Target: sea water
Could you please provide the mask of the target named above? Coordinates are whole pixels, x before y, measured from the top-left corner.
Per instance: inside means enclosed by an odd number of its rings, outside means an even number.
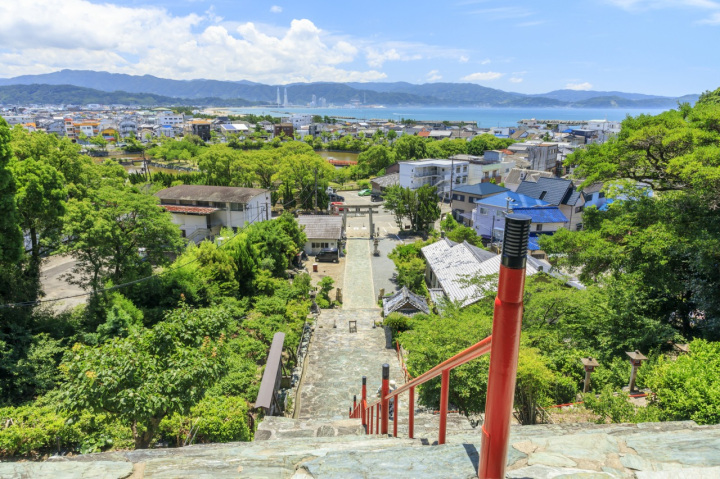
[[[355,120],[379,120],[398,122],[402,119],[411,119],[419,121],[462,121],[475,124],[482,128],[510,126],[517,126],[518,121],[525,119],[548,120],[567,120],[567,122],[589,120],[602,120],[619,121],[629,116],[637,116],[641,114],[656,115],[667,109],[633,109],[615,108],[609,109],[573,108],[491,108],[469,107],[401,107],[347,108],[274,107],[264,106],[262,107],[234,108],[223,109],[229,114],[237,115],[250,113],[258,115],[268,115],[280,117],[296,114],[308,114]]]

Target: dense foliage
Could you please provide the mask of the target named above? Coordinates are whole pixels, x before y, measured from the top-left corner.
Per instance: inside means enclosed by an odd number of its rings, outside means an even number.
[[[253,432],[247,406],[255,399],[262,369],[274,333],[286,333],[287,363],[292,368],[309,306],[310,277],[301,274],[291,283],[284,279],[286,270],[307,239],[291,215],[221,233],[225,240],[222,245],[208,241],[182,249],[178,231],[152,194],[158,186],[131,187],[123,168],[111,162],[96,164],[68,140],[16,128],[12,132],[0,121],[0,200],[6,205],[0,251],[0,407],[0,456],[31,456],[50,451],[92,452],[111,448],[146,447],[159,440],[174,445],[203,442],[252,439]],[[78,266],[69,274],[90,292],[87,304],[61,314],[34,304],[43,294],[39,281],[39,266],[48,252],[63,252],[75,256]],[[29,253],[22,252],[22,230],[31,236]],[[177,179],[156,175],[159,186]],[[295,170],[296,182],[308,182]],[[185,175],[189,181],[200,175]]]

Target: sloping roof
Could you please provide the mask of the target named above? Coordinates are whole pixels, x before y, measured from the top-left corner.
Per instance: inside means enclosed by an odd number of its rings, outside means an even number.
[[[264,189],[248,188],[216,186],[190,185],[180,185],[159,191],[154,195],[164,201],[176,200],[195,201],[209,201],[218,202],[241,203],[245,204],[253,198],[269,191]]]
[[[585,194],[590,194],[601,191],[605,183],[601,182],[595,182],[583,188],[582,192]]]
[[[190,214],[207,215],[220,210],[219,208],[207,207],[189,206],[183,205],[159,205],[164,209],[172,213],[181,213]]]
[[[304,230],[308,240],[315,239],[337,240],[342,238],[342,217],[334,215],[304,215],[297,218],[298,224],[304,227]]]
[[[504,191],[508,191],[508,189],[497,185],[492,183],[479,183],[472,185],[462,185],[454,188],[454,191],[457,192],[476,195],[481,196],[486,196],[495,194],[500,193]]]
[[[483,296],[483,291],[474,284],[469,284],[468,280],[480,275],[488,275],[500,272],[500,256],[491,253],[492,257],[483,261],[477,257],[477,252],[472,250],[470,245],[466,242],[457,244],[445,239],[427,246],[421,250],[434,274],[437,278],[444,293],[452,301],[460,302],[463,307],[480,300]],[[526,270],[527,275],[535,274],[537,270],[529,264]]]
[[[535,198],[542,199],[552,205],[566,204],[569,197],[574,191],[572,181],[567,179],[539,177],[536,182],[526,181],[521,182],[516,192]]]
[[[375,178],[370,181],[376,184],[380,187],[383,188],[398,184],[399,184],[399,173],[394,173],[383,176]]]
[[[475,203],[481,205],[485,205],[499,207],[504,207],[508,206],[507,198],[510,198],[509,206],[514,209],[516,208],[542,206],[550,206],[548,202],[515,192],[507,191],[500,194],[477,200]]]
[[[529,170],[517,168],[512,168],[508,174],[505,179],[505,183],[520,184],[523,180],[536,182],[539,177],[553,177],[554,175],[550,172],[541,171],[535,170]]]
[[[427,314],[429,314],[429,308],[424,297],[420,296],[409,291],[407,287],[404,286],[401,290],[391,297],[383,299],[383,309],[385,316],[400,309],[404,305],[408,303],[420,312]]]
[[[541,207],[529,207],[513,208],[513,213],[522,214],[530,216],[532,223],[563,223],[568,221],[567,217],[561,212],[557,206],[545,206]]]

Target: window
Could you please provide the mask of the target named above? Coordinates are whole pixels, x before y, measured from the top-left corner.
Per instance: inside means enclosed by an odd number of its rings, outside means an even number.
[[[599,198],[603,198],[605,197],[605,193],[604,192],[600,192],[599,194]]]
[[[578,223],[576,226],[576,230],[579,231],[583,230],[582,229],[582,225],[583,227],[582,223]]]
[[[488,214],[488,210],[486,208],[480,207],[479,210],[479,214],[482,215],[486,215]]]
[[[314,242],[310,244],[312,244],[312,248],[315,249],[329,248],[330,246],[331,245],[327,242]]]
[[[579,206],[575,208],[575,213],[579,213],[583,211],[584,209],[584,207],[583,206]]]
[[[244,211],[245,207],[245,205],[240,203],[231,203],[230,206],[230,210],[233,211]]]
[[[536,231],[542,231],[542,224],[537,224],[536,227]]]

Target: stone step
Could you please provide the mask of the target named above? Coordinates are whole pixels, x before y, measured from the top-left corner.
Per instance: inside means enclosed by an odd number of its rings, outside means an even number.
[[[480,434],[448,435],[447,443],[439,446],[424,446],[421,441],[380,436],[351,435],[330,437],[304,437],[265,441],[190,446],[185,448],[126,451],[57,458],[44,462],[22,462],[0,463],[0,477],[11,479],[38,478],[69,479],[73,478],[142,479],[193,478],[221,479],[242,477],[307,479],[336,478],[475,478],[477,474],[481,438]],[[621,425],[566,424],[512,427],[506,474],[510,478],[604,478],[701,478],[720,477],[720,426],[699,426],[691,421]]]
[[[297,419],[274,416],[269,416],[264,418],[259,425],[255,435],[255,441],[263,441],[278,440],[305,437],[332,437],[352,435],[365,435],[365,429],[361,424],[360,419],[345,419],[332,421],[312,419]]]

